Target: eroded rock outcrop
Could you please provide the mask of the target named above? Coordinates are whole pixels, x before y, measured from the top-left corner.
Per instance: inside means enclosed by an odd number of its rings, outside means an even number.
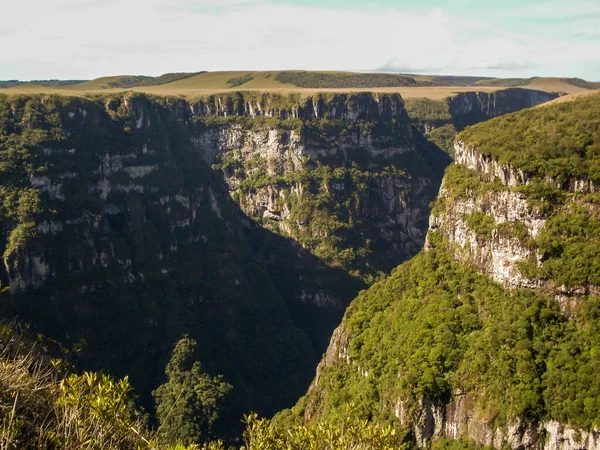
[[[572,286],[568,287],[544,278],[525,277],[521,264],[534,262],[537,267],[541,266],[546,257],[533,243],[545,227],[551,213],[531,201],[526,191],[527,187],[534,179],[532,175],[499,162],[458,140],[455,144],[456,164],[470,170],[465,176],[470,177],[481,187],[478,191],[457,193],[447,181],[442,183],[438,200],[439,209],[430,217],[430,231],[441,233],[454,248],[455,257],[475,267],[509,289],[520,288],[541,289],[554,295],[567,312],[580,295],[599,295],[600,287],[592,285]],[[565,192],[583,195],[596,192],[597,186],[589,180],[583,180],[560,183],[546,176],[544,183]],[[572,200],[581,207],[595,210],[595,206],[587,202]],[[489,220],[488,229],[482,231],[482,226],[476,221]],[[569,205],[560,207],[567,212]]]
[[[455,123],[461,128],[492,118],[517,111],[550,101],[558,97],[558,94],[528,89],[514,88],[510,88],[488,93],[486,92],[467,92],[461,93],[449,98],[447,101],[450,113]]]
[[[360,404],[372,420],[387,423],[395,418],[418,446],[426,448],[435,440],[467,438],[481,445],[503,448],[538,450],[562,449],[567,450],[599,449],[600,441],[596,409],[572,411],[564,405],[593,404],[598,389],[576,382],[596,364],[594,335],[598,325],[586,311],[596,305],[600,291],[594,283],[593,269],[571,278],[572,269],[585,269],[597,266],[595,248],[598,209],[595,185],[588,180],[559,181],[504,164],[475,148],[459,141],[455,145],[456,164],[447,171],[432,212],[426,250],[392,272],[391,276],[360,294],[351,305],[318,368],[317,375],[306,396],[295,406],[306,422],[326,419],[328,412],[340,413],[339,398]],[[532,408],[529,416],[521,401],[526,398]],[[577,251],[591,256],[590,262],[580,257]],[[574,364],[574,355],[581,355],[580,363]],[[334,385],[342,394],[331,392]]]
[[[127,93],[90,100],[49,96],[11,100],[0,96],[2,130],[11,140],[2,149],[7,157],[4,188],[13,214],[2,215],[3,282],[11,286],[10,312],[33,321],[46,334],[64,341],[89,341],[81,359],[88,365],[130,375],[140,393],[151,392],[173,343],[187,332],[204,345],[199,356],[211,372],[222,373],[238,390],[237,404],[268,414],[294,400],[305,387],[319,355],[348,303],[366,283],[348,271],[373,260],[369,275],[385,270],[418,251],[424,241],[430,201],[436,193],[445,162],[411,127],[399,95],[371,94],[315,96],[306,99],[248,94],[213,96],[195,102]]]
[[[416,405],[411,406],[401,397],[389,406],[401,426],[410,428],[415,442],[419,447],[424,448],[443,437],[457,439],[466,438],[480,445],[493,447],[498,449],[505,448],[529,450],[600,450],[600,430],[588,430],[574,428],[554,420],[528,421],[523,418],[514,419],[503,425],[498,425],[478,406],[477,393],[456,390],[448,403],[439,400],[433,401],[426,398],[420,399]],[[317,370],[317,375],[306,396],[308,400],[304,407],[304,419],[310,422],[318,413],[320,397],[327,396],[327,391],[322,390],[320,375],[325,370],[337,364],[349,365],[360,377],[369,378],[370,373],[351,359],[349,349],[352,338],[351,331],[342,325],[334,333],[329,347]]]

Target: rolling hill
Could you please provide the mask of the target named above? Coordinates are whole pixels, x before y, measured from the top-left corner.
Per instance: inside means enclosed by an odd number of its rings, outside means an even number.
[[[490,93],[504,88],[514,87],[566,94],[575,94],[599,88],[600,84],[575,78],[554,78],[544,77],[522,78],[489,78],[479,77],[347,72],[315,71],[216,71],[218,72],[170,73],[157,77],[125,75],[104,77],[87,81],[38,81],[34,82],[0,81],[1,92],[8,94],[19,94],[52,93],[73,95],[132,90],[159,95],[176,95],[191,98],[202,95],[235,90],[252,91],[270,91],[283,93],[302,92],[308,95],[318,92],[344,92],[369,91],[387,93],[399,93],[405,98],[428,98],[434,100],[441,100],[463,92],[485,92]]]

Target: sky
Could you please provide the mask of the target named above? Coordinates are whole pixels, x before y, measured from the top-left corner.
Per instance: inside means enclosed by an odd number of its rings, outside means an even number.
[[[169,72],[189,72],[227,70],[339,70],[509,77],[550,76],[578,77],[600,82],[600,0],[208,0],[18,0],[2,5],[0,17],[0,79],[90,79],[110,75],[158,75]]]

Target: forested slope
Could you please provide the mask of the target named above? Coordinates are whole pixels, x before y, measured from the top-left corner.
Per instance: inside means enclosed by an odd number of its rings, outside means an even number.
[[[600,368],[597,272],[600,262],[597,246],[599,208],[593,169],[596,165],[600,94],[505,116],[467,129],[456,141],[457,164],[448,169],[432,214],[426,250],[394,270],[391,276],[363,292],[353,301],[335,334],[308,393],[292,410],[280,414],[278,422],[340,420],[348,403],[357,405],[356,414],[375,423],[399,424],[411,430],[409,440],[421,447],[444,436],[456,439],[464,436],[480,444],[514,448],[599,448],[600,386],[595,375]]]

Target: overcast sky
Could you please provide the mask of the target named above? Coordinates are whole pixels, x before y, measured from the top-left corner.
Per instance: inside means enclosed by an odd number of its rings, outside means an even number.
[[[374,71],[511,77],[548,76],[568,76],[600,81],[600,0],[378,0],[98,0],[6,0],[0,10],[0,79],[90,79],[108,75],[131,74],[158,75],[167,72],[193,72],[205,70],[269,70],[286,69]]]

